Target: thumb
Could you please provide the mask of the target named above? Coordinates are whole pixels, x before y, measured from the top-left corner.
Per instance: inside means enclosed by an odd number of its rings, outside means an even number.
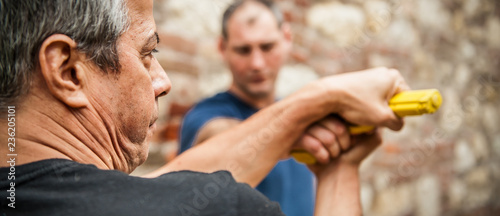
[[[381,120],[382,126],[384,126],[392,130],[397,131],[401,130],[404,125],[404,122],[402,118],[396,115],[392,109],[388,106],[387,105],[383,107],[382,106],[381,116]]]

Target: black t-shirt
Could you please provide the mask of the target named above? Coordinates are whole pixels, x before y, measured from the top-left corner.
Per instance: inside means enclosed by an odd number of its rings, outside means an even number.
[[[65,215],[143,215],[147,216],[160,215],[215,215],[220,216],[225,215],[283,215],[278,204],[269,200],[264,196],[246,184],[236,183],[229,172],[221,171],[209,174],[188,171],[172,172],[152,179],[130,176],[119,171],[99,169],[93,165],[87,165],[64,159],[49,159],[15,167],[15,209],[8,206],[11,201],[5,198],[10,197],[10,180],[8,180],[9,167],[0,169],[0,215],[10,216],[15,215]]]

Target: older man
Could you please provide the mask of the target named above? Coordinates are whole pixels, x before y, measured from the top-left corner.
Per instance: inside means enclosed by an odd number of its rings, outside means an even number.
[[[168,93],[170,86],[168,78],[153,55],[158,39],[152,13],[153,4],[151,0],[86,0],[30,1],[0,0],[0,40],[1,102],[0,139],[4,145],[0,147],[1,161],[7,161],[0,170],[1,212],[6,215],[282,215],[278,206],[242,182],[255,187],[281,158],[288,154],[309,125],[318,122],[332,126],[330,130],[323,131],[322,146],[300,142],[301,147],[314,153],[319,148],[328,150],[335,145],[335,136],[346,136],[345,127],[337,121],[324,117],[332,113],[337,113],[352,123],[401,128],[402,123],[387,106],[386,99],[407,87],[397,71],[383,68],[322,79],[254,115],[251,119],[187,152],[152,175],[159,176],[152,178],[135,177],[127,175],[146,159],[148,142],[154,130],[157,116],[157,98]],[[316,214],[360,214],[358,171],[359,162],[380,143],[379,133],[352,138],[348,144],[352,147],[335,161],[311,167],[318,178]],[[215,172],[209,174],[192,171]]]

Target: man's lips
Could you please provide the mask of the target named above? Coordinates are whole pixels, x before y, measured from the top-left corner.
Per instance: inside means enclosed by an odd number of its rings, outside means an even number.
[[[255,77],[251,79],[251,81],[256,83],[265,81],[265,77]]]

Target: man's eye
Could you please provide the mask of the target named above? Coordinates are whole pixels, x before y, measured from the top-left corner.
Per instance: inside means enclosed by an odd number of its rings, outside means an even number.
[[[153,49],[152,50],[148,52],[146,51],[145,53],[141,54],[141,59],[145,59],[150,57],[154,57],[153,56],[152,54],[154,53],[158,53],[159,51],[155,48]]]
[[[267,43],[269,44],[265,44],[261,45],[261,47],[262,51],[267,52],[273,49],[273,48],[275,44],[273,43]]]
[[[240,48],[235,48],[236,53],[243,55],[247,55],[250,54],[251,50],[251,48],[249,47],[238,47]]]
[[[148,55],[152,55],[152,53],[158,53],[159,51],[155,48],[152,50],[151,51]]]

